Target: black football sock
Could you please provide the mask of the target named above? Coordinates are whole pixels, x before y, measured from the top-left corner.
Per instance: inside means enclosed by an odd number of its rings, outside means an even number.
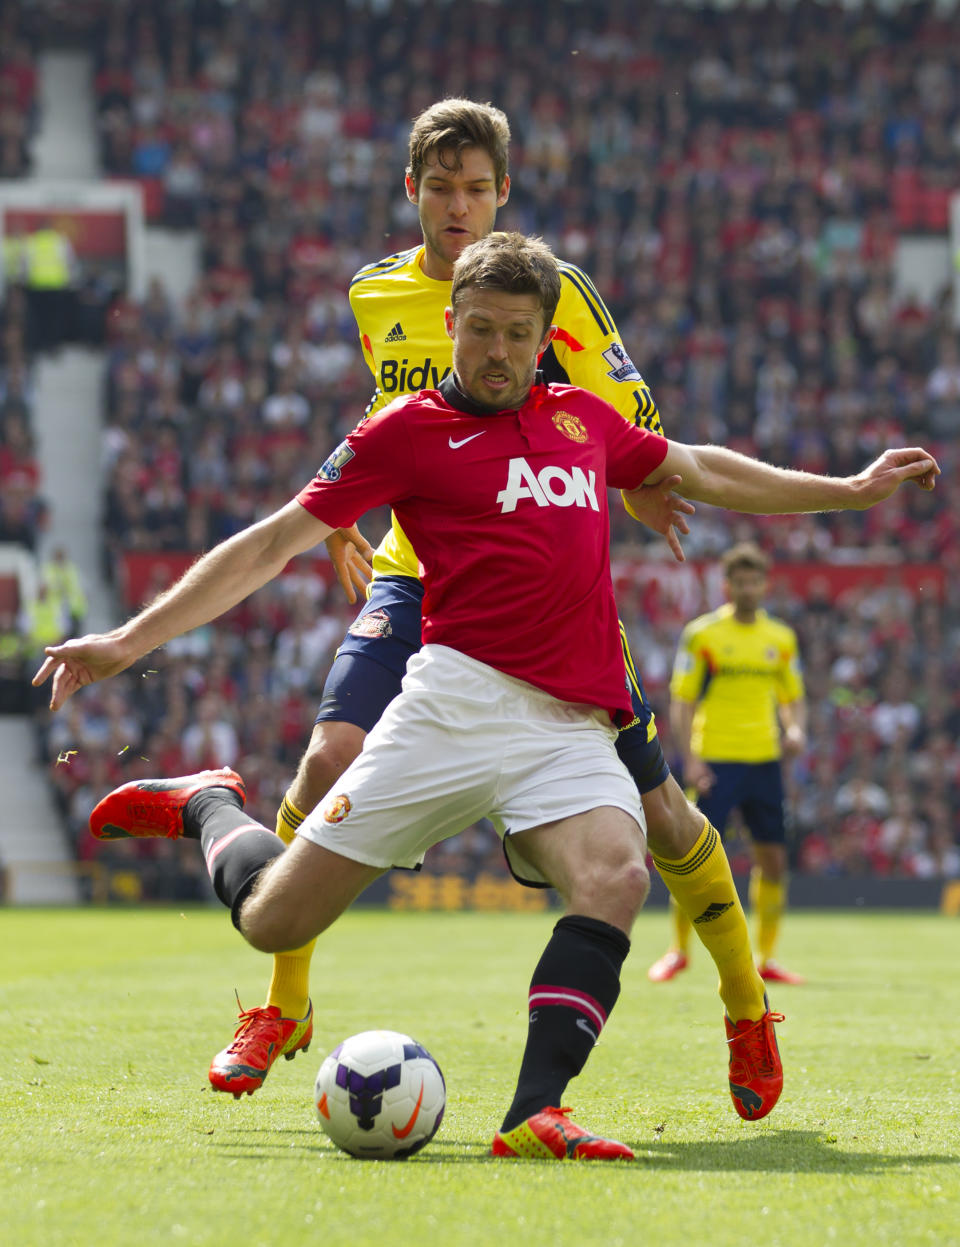
[[[567,1083],[581,1071],[620,993],[620,970],[631,945],[629,939],[621,930],[605,922],[580,915],[569,915],[559,919],[532,978],[529,995],[529,1029],[516,1092],[500,1130],[510,1130],[546,1106],[560,1107]]]
[[[239,911],[263,869],[286,849],[279,838],[244,813],[238,795],[227,789],[212,787],[198,792],[188,801],[183,813],[184,835],[199,838],[209,874],[217,897],[230,909],[234,925],[239,927]]]

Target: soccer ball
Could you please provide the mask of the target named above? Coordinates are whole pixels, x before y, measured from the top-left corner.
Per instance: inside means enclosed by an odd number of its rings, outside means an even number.
[[[354,1035],[337,1046],[321,1065],[315,1084],[315,1102],[321,1127],[335,1145],[355,1158],[398,1159],[412,1155],[428,1143],[441,1124],[445,1106],[445,1084],[441,1070],[428,1051],[409,1036],[389,1030],[371,1030]]]

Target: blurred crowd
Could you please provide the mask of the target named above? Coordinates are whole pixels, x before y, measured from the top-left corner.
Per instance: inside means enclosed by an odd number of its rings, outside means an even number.
[[[757,538],[777,564],[814,561],[937,564],[944,589],[920,595],[894,580],[840,597],[780,593],[770,605],[800,632],[811,704],[810,752],[790,769],[796,867],[830,873],[960,874],[958,644],[960,346],[949,281],[932,301],[896,281],[895,252],[901,235],[946,234],[950,197],[960,184],[960,20],[929,3],[884,12],[808,3],[724,11],[612,0],[514,5],[372,0],[320,6],[300,0],[227,4],[203,0],[164,6],[89,3],[63,18],[90,39],[104,172],[143,180],[156,221],[200,231],[203,274],[184,306],[175,306],[158,280],[141,303],[117,299],[107,319],[105,567],[121,589],[128,553],[202,551],[288,499],[356,421],[372,389],[345,293],[359,265],[420,241],[416,214],[402,191],[410,119],[445,93],[492,101],[507,111],[513,131],[511,196],[497,223],[539,234],[594,278],[657,402],[669,436],[720,443],[814,471],[854,472],[888,444],[926,444],[945,470],[934,495],[910,489],[876,512],[755,523],[700,508],[687,554],[707,562],[740,537]],[[174,773],[210,762],[239,764],[268,826],[309,732],[327,664],[352,612],[308,565],[228,618],[150,659],[152,667],[93,691],[49,727],[49,744],[55,784],[83,854],[93,850],[81,831],[90,802],[114,781],[145,770]],[[715,601],[699,581],[673,594],[635,572],[622,581],[621,607],[666,737],[665,688],[680,623]],[[614,508],[615,547],[660,563],[664,551]],[[436,856],[437,864],[493,860],[480,833]],[[21,377],[8,298],[3,320],[4,387]],[[30,422],[8,417],[4,397],[3,446],[27,458]],[[11,41],[3,67],[23,61],[21,42]],[[376,538],[386,522],[377,514],[365,527]]]
[[[4,2],[0,7],[0,179],[20,178],[30,172],[30,141],[35,132],[38,116],[37,86],[38,78],[32,39],[20,5]]]
[[[932,305],[895,288],[894,252],[901,233],[944,232],[960,154],[960,25],[919,4],[891,14],[803,5],[717,12],[609,1],[600,5],[307,4],[171,6],[159,14],[142,6],[112,6],[97,39],[100,132],[106,169],[160,183],[162,220],[198,227],[204,244],[204,277],[186,309],[172,309],[156,287],[142,308],[118,308],[111,359],[109,415],[121,541],[198,546],[288,491],[304,453],[316,458],[351,426],[371,387],[344,292],[360,264],[418,242],[417,220],[401,184],[410,118],[445,91],[495,101],[511,120],[513,189],[498,223],[544,235],[557,251],[592,274],[657,401],[671,436],[716,441],[816,470],[853,471],[885,443],[925,439],[954,467],[960,398],[960,364],[948,280]],[[837,547],[863,550],[905,541],[913,558],[952,557],[959,543],[950,481],[935,495],[907,496],[897,515],[828,517],[770,531],[777,557],[828,557]],[[727,539],[713,522],[693,534],[691,552],[712,555]],[[152,479],[154,497],[142,518],[131,496],[136,470]],[[225,470],[238,485],[225,516],[215,497]],[[630,523],[620,516],[614,538],[627,539]]]

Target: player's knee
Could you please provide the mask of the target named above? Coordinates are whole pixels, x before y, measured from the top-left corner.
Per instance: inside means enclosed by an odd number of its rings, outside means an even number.
[[[595,863],[594,869],[580,879],[575,900],[578,909],[613,922],[612,914],[616,914],[620,925],[625,921],[630,923],[643,906],[649,892],[650,880],[643,856],[631,855],[617,859]]]
[[[237,924],[244,938],[251,946],[264,953],[277,953],[296,948],[307,942],[310,936],[301,932],[302,922],[299,915],[291,912],[290,907],[274,902],[271,898],[255,893],[242,905]]]
[[[652,791],[643,795],[643,806],[647,827],[648,845],[655,856],[670,860],[684,857],[694,846],[702,831],[704,823],[704,817],[686,797],[673,777]]]
[[[331,725],[331,729],[314,735],[303,758],[298,772],[297,785],[304,812],[313,808],[334,785],[360,753],[363,745],[364,733],[352,725]]]
[[[624,904],[634,916],[641,910],[647,898],[650,888],[650,877],[644,860],[637,858],[628,862],[620,872],[617,885]]]

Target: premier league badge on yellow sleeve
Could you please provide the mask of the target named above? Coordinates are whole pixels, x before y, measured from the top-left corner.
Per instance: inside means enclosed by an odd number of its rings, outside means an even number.
[[[642,378],[623,347],[619,342],[614,342],[602,352],[603,358],[612,366],[607,375],[617,382],[640,381]]]

